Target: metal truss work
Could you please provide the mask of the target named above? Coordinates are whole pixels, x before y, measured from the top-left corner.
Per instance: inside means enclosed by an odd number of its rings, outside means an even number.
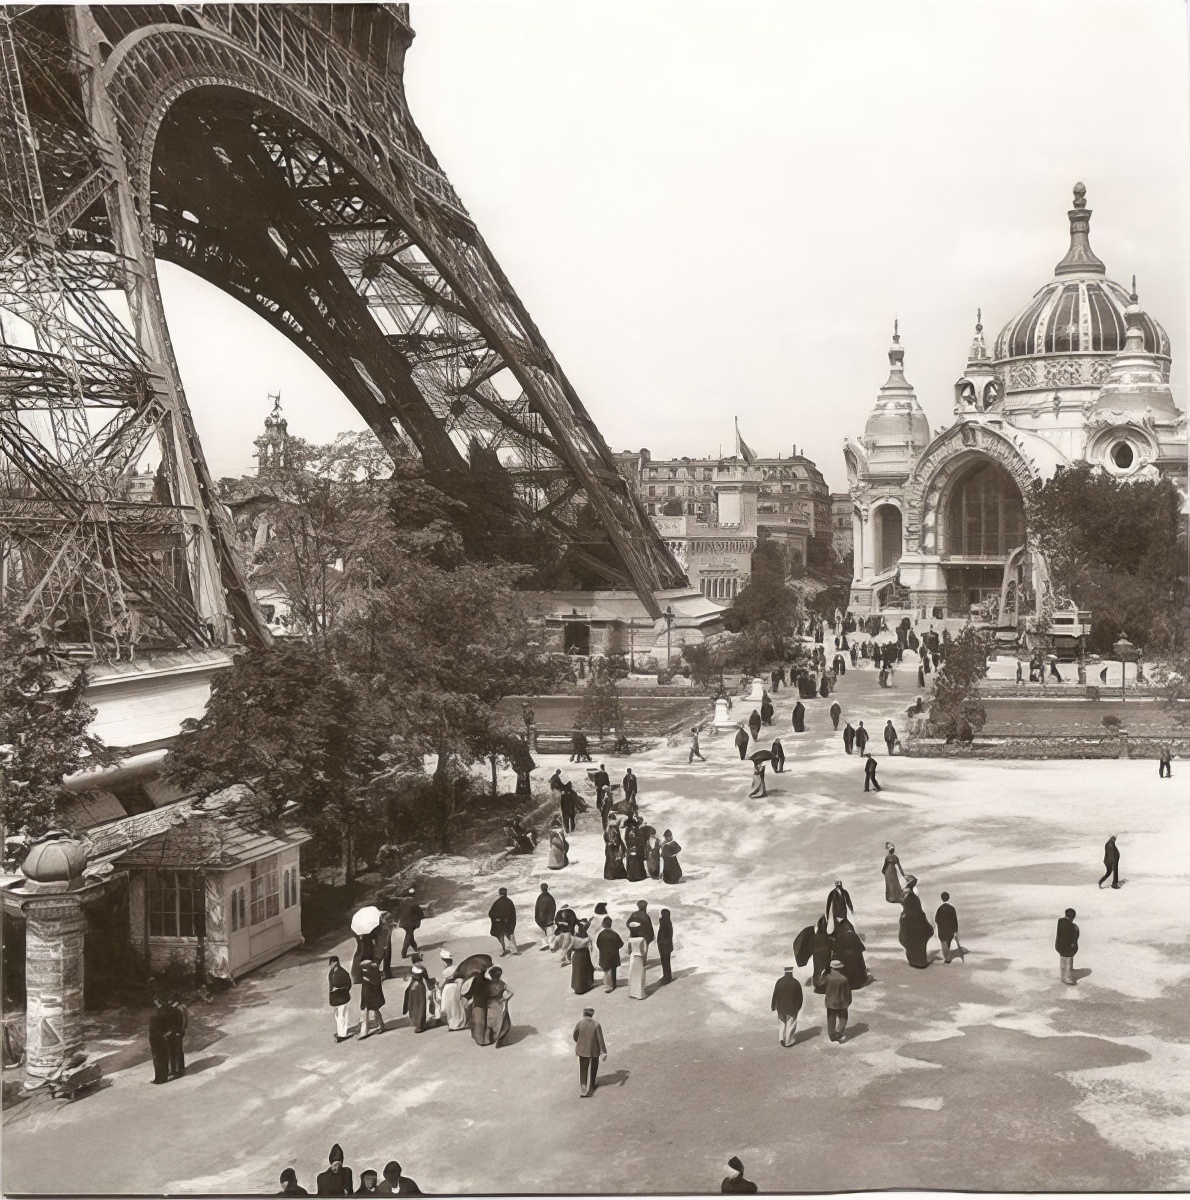
[[[557,570],[582,585],[631,587],[656,617],[656,591],[685,584],[682,571],[654,530],[591,419],[416,129],[403,92],[403,58],[412,38],[405,5],[120,5],[0,9],[0,491],[0,598],[38,619],[47,635],[117,655],[148,645],[196,646],[267,638],[236,558],[178,378],[156,282],[155,259],[177,263],[236,297],[301,347],[342,390],[391,453],[414,445],[432,480],[465,503],[491,508],[546,547]],[[151,496],[129,502],[122,491],[128,474],[155,444],[161,465]]]

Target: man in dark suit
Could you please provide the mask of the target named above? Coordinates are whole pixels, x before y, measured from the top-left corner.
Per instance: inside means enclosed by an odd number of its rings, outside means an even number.
[[[606,792],[610,789],[610,778],[605,767],[601,762],[598,769],[591,777],[591,782],[597,787],[597,802],[601,800]]]
[[[878,792],[882,789],[876,778],[877,762],[873,755],[867,754],[865,758],[865,768],[864,791],[867,792],[871,790]]]
[[[577,803],[577,797],[569,780],[563,787],[559,799],[559,803],[564,833],[574,832],[576,827]]]
[[[542,931],[543,939],[539,949],[544,950],[549,949],[552,939],[550,931],[554,924],[556,913],[556,902],[553,896],[549,893],[548,884],[542,883],[540,887],[540,893],[536,900],[534,916],[535,923]]]
[[[843,730],[842,737],[846,753],[850,755],[853,751],[855,740],[855,731],[849,720],[845,725]]]
[[[1055,948],[1060,957],[1060,975],[1062,982],[1072,985],[1077,983],[1073,973],[1073,960],[1078,951],[1079,929],[1074,920],[1076,913],[1074,909],[1068,907],[1063,918],[1058,919],[1057,924]]]
[[[418,949],[416,941],[416,932],[424,918],[424,912],[415,899],[415,889],[410,887],[401,902],[398,923],[404,934],[401,954],[402,960]]]
[[[620,935],[613,929],[611,916],[603,917],[602,926],[594,941],[598,952],[598,965],[603,973],[607,992],[615,990],[617,983],[617,971],[620,964],[620,951],[623,947],[624,943]]]
[[[1108,876],[1112,877],[1111,888],[1119,889],[1118,872],[1120,857],[1120,852],[1116,844],[1116,836],[1112,835],[1105,844],[1103,861],[1106,869],[1104,874],[1097,883],[1101,889]]]
[[[155,996],[153,1000],[154,1007],[150,1016],[148,1032],[150,1049],[154,1070],[153,1084],[163,1084],[169,1080],[170,1045],[170,1031],[173,1021],[172,1015],[165,1005],[161,997]]]
[[[501,887],[497,899],[489,909],[490,929],[491,935],[496,938],[501,947],[501,955],[519,954],[515,939],[516,911],[512,900],[508,897],[507,889]]]
[[[600,1059],[606,1061],[607,1049],[601,1026],[594,1018],[594,1009],[589,1007],[583,1009],[583,1017],[575,1027],[573,1038],[576,1044],[576,1053],[579,1058],[580,1084],[580,1098],[586,1098],[592,1095],[596,1087],[597,1072]]]

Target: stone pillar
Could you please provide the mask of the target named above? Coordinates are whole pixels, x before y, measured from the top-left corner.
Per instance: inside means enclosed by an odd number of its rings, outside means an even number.
[[[26,899],[22,905],[27,920],[26,941],[26,1075],[42,1078],[51,1074],[69,1057],[82,1049],[83,967],[85,920],[80,897],[76,894],[61,893]]]
[[[852,573],[854,582],[863,579],[864,567],[864,552],[865,542],[862,522],[858,509],[853,509],[852,516],[853,538],[853,566]]]
[[[761,677],[756,677],[751,680],[751,688],[749,694],[743,699],[748,703],[760,704],[763,700],[765,691],[764,682]]]
[[[734,729],[738,723],[730,716],[728,702],[724,696],[715,700],[714,714],[712,723],[715,730]]]

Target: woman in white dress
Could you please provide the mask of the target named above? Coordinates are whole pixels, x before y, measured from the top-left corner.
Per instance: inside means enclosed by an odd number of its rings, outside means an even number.
[[[629,977],[628,981],[630,998],[639,999],[645,999],[645,955],[647,947],[643,937],[633,936],[628,939],[629,965]]]
[[[453,958],[448,951],[443,950],[440,955],[443,961],[444,969],[443,979],[439,991],[439,1003],[442,1015],[449,1030],[461,1030],[468,1027],[468,1018],[461,993],[463,981],[456,978]]]

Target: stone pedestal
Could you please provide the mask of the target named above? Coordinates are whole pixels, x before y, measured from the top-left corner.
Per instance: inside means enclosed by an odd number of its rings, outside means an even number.
[[[42,1079],[53,1073],[70,1056],[82,1050],[83,964],[85,921],[81,897],[76,893],[61,893],[27,898],[21,905],[27,920],[26,943],[26,1074]]]
[[[738,723],[731,717],[727,699],[723,697],[715,699],[715,704],[712,725],[716,731],[734,729]]]
[[[751,680],[751,688],[749,694],[742,699],[749,704],[759,705],[763,700],[765,692],[764,682],[762,678],[758,677]]]

